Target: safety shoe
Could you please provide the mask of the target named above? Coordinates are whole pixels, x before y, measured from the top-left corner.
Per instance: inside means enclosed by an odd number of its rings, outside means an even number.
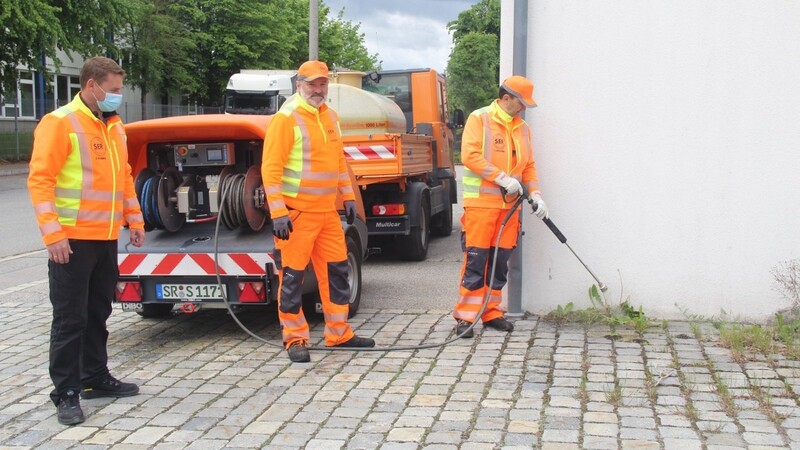
[[[353,337],[346,341],[342,343],[336,345],[333,347],[340,347],[363,348],[371,348],[375,346],[375,341],[370,338],[365,338],[354,335]]]
[[[495,329],[501,331],[509,332],[513,331],[514,327],[513,323],[512,323],[503,317],[499,317],[497,318],[483,323],[484,327],[494,328]]]
[[[140,388],[136,384],[119,381],[110,374],[106,374],[103,378],[93,382],[87,383],[84,387],[81,393],[81,397],[85,399],[90,399],[104,397],[111,397],[116,398],[133,396],[138,394]]]
[[[303,340],[299,340],[291,343],[287,349],[287,352],[291,361],[294,362],[310,362],[310,356],[307,341]]]
[[[471,323],[464,320],[458,320],[456,325],[455,334],[461,338],[471,338],[474,336],[474,332],[471,327],[470,329]]]
[[[60,399],[57,405],[57,416],[58,422],[64,425],[76,425],[85,421],[85,417],[81,408],[78,393],[72,390],[68,390]]]

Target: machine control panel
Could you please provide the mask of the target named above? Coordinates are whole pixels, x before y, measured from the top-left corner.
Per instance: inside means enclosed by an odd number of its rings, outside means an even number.
[[[234,143],[226,142],[228,143],[210,143],[188,144],[177,144],[173,146],[175,164],[180,168],[190,166],[225,166],[234,164]]]

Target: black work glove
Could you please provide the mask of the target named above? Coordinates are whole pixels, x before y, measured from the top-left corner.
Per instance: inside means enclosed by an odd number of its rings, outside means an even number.
[[[282,240],[288,240],[290,234],[293,230],[293,226],[291,220],[288,215],[276,218],[272,220],[273,224],[273,235]]]
[[[349,201],[344,201],[345,215],[347,224],[350,225],[354,223],[356,216],[356,202],[351,200],[347,200]]]

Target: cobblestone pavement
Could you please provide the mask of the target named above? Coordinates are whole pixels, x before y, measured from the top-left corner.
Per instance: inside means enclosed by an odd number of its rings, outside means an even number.
[[[141,394],[132,398],[86,400],[81,403],[89,418],[81,426],[67,427],[58,424],[48,397],[47,353],[50,313],[46,284],[37,283],[0,292],[0,449],[112,448],[117,449],[217,449],[228,448],[389,449],[600,448],[647,449],[800,448],[800,418],[796,393],[800,392],[800,369],[796,361],[752,357],[753,362],[737,363],[728,351],[717,344],[713,326],[670,321],[639,336],[632,330],[600,326],[560,325],[533,317],[518,321],[510,335],[478,327],[476,337],[441,348],[417,351],[344,353],[313,352],[310,364],[291,364],[283,350],[263,344],[243,333],[223,311],[205,311],[189,316],[180,314],[166,320],[146,320],[116,307],[109,322],[111,370],[116,376],[141,384]],[[383,310],[362,310],[352,322],[360,335],[373,336],[380,345],[408,345],[441,342],[450,335],[454,324],[447,311]],[[273,312],[244,317],[245,324],[277,343],[278,329]],[[311,334],[319,342],[323,327],[317,318]]]

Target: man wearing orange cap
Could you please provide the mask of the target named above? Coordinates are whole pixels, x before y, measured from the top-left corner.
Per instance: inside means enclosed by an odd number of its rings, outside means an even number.
[[[513,330],[513,324],[505,318],[500,306],[503,288],[507,282],[508,260],[517,243],[520,224],[518,212],[509,219],[500,237],[496,263],[493,259],[501,225],[517,197],[523,193],[523,183],[536,205],[536,215],[543,219],[549,215],[539,190],[530,129],[519,114],[529,107],[535,107],[532,82],[521,76],[511,76],[502,83],[498,97],[493,103],[471,113],[464,128],[461,152],[464,171],[462,179],[464,214],[462,218],[462,245],[464,256],[458,302],[455,307],[454,317],[457,321],[456,334],[466,339],[474,335],[470,325],[480,318],[486,327],[509,332]],[[478,316],[490,285],[488,304],[482,315]],[[494,263],[496,271],[490,273]]]
[[[355,347],[374,347],[374,340],[356,336],[348,323],[350,292],[346,244],[340,217],[336,208],[337,195],[342,195],[348,224],[353,224],[356,214],[355,196],[351,185],[343,151],[338,114],[326,105],[329,79],[327,64],[319,61],[307,61],[297,71],[297,94],[289,98],[270,122],[265,139],[261,170],[276,242],[275,258],[280,282],[278,300],[283,339],[292,362],[309,362],[310,358],[308,350],[309,328],[302,310],[301,290],[305,268],[311,259],[317,279],[326,324],[324,334],[327,346]]]

